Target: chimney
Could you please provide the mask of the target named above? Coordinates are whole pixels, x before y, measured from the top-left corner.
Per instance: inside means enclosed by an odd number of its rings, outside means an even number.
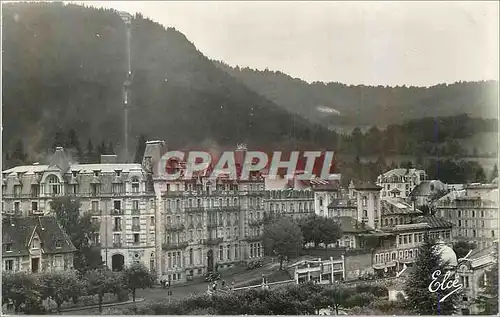
[[[116,164],[118,162],[117,157],[117,155],[101,155],[100,162],[102,164]]]

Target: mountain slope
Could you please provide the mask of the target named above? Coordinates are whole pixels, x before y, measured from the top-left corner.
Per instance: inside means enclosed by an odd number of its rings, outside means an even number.
[[[421,87],[348,86],[340,83],[326,83],[317,82],[310,84],[299,79],[293,78],[281,72],[255,70],[248,68],[231,67],[221,62],[215,62],[217,66],[255,91],[289,111],[299,114],[313,121],[328,125],[370,126],[374,124],[381,126],[392,124],[399,124],[410,119],[414,119],[432,116],[453,116],[463,114],[468,114],[475,117],[498,118],[498,82],[462,82],[449,85],[443,84],[427,88]]]
[[[84,144],[87,138],[99,141],[102,137],[119,144],[122,132],[122,89],[125,76],[125,26],[115,11],[54,3],[34,4],[19,3],[3,5],[3,102],[4,146],[8,149],[20,138],[24,140],[30,154],[37,153],[50,146],[56,131],[74,128]],[[133,70],[132,105],[130,112],[130,149],[135,145],[134,137],[142,133],[151,138],[165,139],[170,147],[195,146],[210,141],[222,146],[245,142],[254,147],[271,147],[295,140],[318,145],[330,145],[335,135],[279,107],[272,102],[254,92],[218,68],[200,52],[180,33],[174,29],[164,27],[140,16],[135,16],[132,23],[132,66]]]

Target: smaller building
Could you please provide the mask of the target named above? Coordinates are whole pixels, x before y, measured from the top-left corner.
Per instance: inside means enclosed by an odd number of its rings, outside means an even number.
[[[394,197],[407,198],[413,189],[423,181],[426,180],[427,176],[426,172],[423,170],[400,168],[388,171],[382,175],[378,176],[376,184],[382,187],[381,195],[382,199],[390,197]]]
[[[3,271],[17,272],[21,271],[35,273],[43,271],[48,271],[67,270],[73,268],[73,257],[76,250],[69,237],[53,216],[41,216],[17,217],[4,217],[2,224],[2,257]]]
[[[294,279],[297,284],[303,283],[311,281],[321,284],[326,284],[343,281],[345,278],[345,266],[344,257],[342,254],[341,258],[336,260],[331,257],[329,260],[323,260],[320,258],[300,261],[289,266],[289,268],[294,270]]]
[[[265,214],[279,214],[289,216],[295,219],[302,219],[314,214],[314,193],[310,190],[307,189],[303,190],[288,189],[284,190],[274,190],[266,191],[263,200]]]
[[[440,196],[446,194],[447,190],[447,185],[442,182],[438,180],[426,180],[421,182],[411,191],[408,197],[410,201],[412,201],[415,205],[420,206],[429,204]]]

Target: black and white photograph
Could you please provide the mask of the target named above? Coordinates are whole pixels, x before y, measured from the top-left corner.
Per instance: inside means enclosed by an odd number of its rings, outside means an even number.
[[[499,1],[201,1],[1,1],[1,32],[2,292],[1,315],[432,315],[498,315],[499,159]]]

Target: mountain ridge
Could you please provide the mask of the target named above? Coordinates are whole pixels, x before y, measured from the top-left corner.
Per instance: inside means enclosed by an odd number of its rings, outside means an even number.
[[[349,85],[337,82],[317,82],[309,83],[299,78],[294,78],[287,74],[280,71],[258,70],[247,67],[243,68],[230,66],[224,62],[214,60],[216,65],[253,90],[291,112],[299,114],[310,120],[327,126],[332,124],[361,125],[369,126],[375,124],[382,127],[392,124],[400,124],[408,120],[422,118],[428,116],[451,116],[465,114],[488,118],[497,118],[498,98],[498,81],[459,82],[452,84],[440,84],[428,87],[404,86],[385,86]],[[317,108],[331,108],[330,113],[340,112],[336,115],[327,115],[319,112]]]
[[[96,145],[104,135],[116,145],[121,142],[123,114],[122,91],[126,75],[125,58],[125,26],[115,10],[92,8],[72,4],[30,3],[17,3],[3,5],[3,38],[4,144],[6,149],[11,148],[17,139],[23,139],[30,153],[41,153],[51,146],[55,133],[73,128],[85,144],[87,139],[92,139]],[[132,20],[132,62],[133,76],[130,113],[130,150],[136,145],[133,136],[145,134],[154,139],[165,139],[169,146],[180,148],[185,146],[215,143],[222,146],[235,146],[239,142],[244,142],[251,146],[277,148],[303,142],[314,147],[328,147],[335,138],[335,134],[281,108],[237,81],[218,68],[189,41],[185,35],[172,28],[167,28],[139,14]],[[304,131],[314,132],[305,137]]]

